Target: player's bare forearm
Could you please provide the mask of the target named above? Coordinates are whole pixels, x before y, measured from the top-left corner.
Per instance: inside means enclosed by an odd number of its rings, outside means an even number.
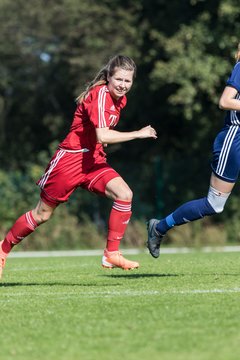
[[[240,100],[236,98],[237,91],[235,88],[228,86],[226,86],[221,96],[219,101],[219,105],[220,109],[225,110],[231,110],[240,111]]]
[[[96,129],[96,133],[98,142],[104,144],[111,144],[129,141],[136,139],[152,138],[156,139],[157,135],[155,129],[153,128],[149,125],[139,130],[128,132],[121,132],[107,128]]]

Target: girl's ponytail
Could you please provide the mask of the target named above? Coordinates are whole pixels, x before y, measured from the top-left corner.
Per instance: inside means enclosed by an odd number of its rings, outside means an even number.
[[[112,77],[116,69],[117,68],[121,68],[128,71],[132,71],[134,72],[133,77],[137,76],[136,75],[136,66],[133,60],[129,57],[121,55],[117,55],[113,57],[109,60],[109,61],[99,72],[95,77],[87,86],[85,90],[76,98],[76,102],[78,103],[82,103],[82,102],[86,97],[91,89],[96,86],[109,83],[108,82],[108,76]]]

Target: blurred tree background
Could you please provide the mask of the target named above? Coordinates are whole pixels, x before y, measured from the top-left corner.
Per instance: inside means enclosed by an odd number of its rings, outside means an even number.
[[[21,0],[0,0],[0,193],[1,197],[0,218],[0,231],[3,236],[17,217],[34,206],[38,200],[39,191],[35,183],[43,172],[57,145],[68,132],[75,107],[74,100],[99,69],[113,54],[120,53],[133,57],[138,67],[138,73],[133,88],[128,96],[128,104],[122,113],[119,130],[133,130],[149,124],[157,129],[158,140],[143,140],[109,146],[108,151],[109,162],[123,177],[134,191],[133,217],[124,240],[126,246],[142,246],[145,241],[145,221],[150,217],[160,217],[166,215],[181,203],[196,197],[205,196],[208,190],[212,144],[216,134],[223,124],[224,113],[218,109],[218,100],[234,62],[234,56],[240,37],[240,9],[238,0],[151,0],[127,0],[123,1],[115,0],[32,0],[28,2]],[[58,208],[53,219],[41,227],[24,242],[23,247],[34,249],[99,247],[105,236],[107,219],[111,206],[111,202],[78,189],[68,203]],[[240,241],[239,208],[240,190],[236,186],[223,214],[171,230],[165,242],[187,245],[232,242]]]

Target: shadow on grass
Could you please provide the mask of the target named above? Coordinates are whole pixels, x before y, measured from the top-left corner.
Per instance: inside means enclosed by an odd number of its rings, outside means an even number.
[[[8,282],[3,282],[1,283],[0,284],[0,288],[3,287],[14,287],[35,286],[48,286],[52,287],[57,286],[68,286],[89,287],[97,287],[116,286],[123,285],[120,283],[115,284],[111,283],[104,283],[106,284],[101,283],[97,284],[98,283],[84,283],[78,282],[80,283],[62,282],[12,282],[6,283]],[[101,277],[120,279],[126,279],[124,280],[131,279],[150,278],[159,277],[157,278],[166,277],[172,277],[183,276],[183,274],[179,275],[180,274],[156,274],[158,273],[148,274],[141,273],[135,274],[130,274],[126,272],[123,273],[125,274],[110,274],[98,275]]]
[[[184,273],[177,273],[179,274],[171,273],[156,273],[148,274],[140,273],[129,274],[129,272],[124,272],[124,274],[110,274],[98,275],[102,277],[119,278],[124,278],[128,279],[130,278],[134,279],[139,278],[153,278],[176,277],[188,277],[186,276],[195,277],[201,277],[208,276],[206,277],[213,276],[213,277],[220,276],[239,276],[239,273],[231,273],[233,274],[227,273]]]
[[[0,283],[0,288],[3,287],[15,287],[20,286],[18,287],[25,286],[67,286],[90,287],[94,287],[118,286],[122,284],[113,284],[107,283],[103,284],[89,283],[79,283],[59,282],[45,282],[39,283],[35,282],[29,283],[31,282],[13,282],[11,283]]]
[[[141,273],[135,274],[137,273],[131,274],[125,272],[124,274],[115,274],[99,275],[102,277],[120,278],[124,278],[128,279],[130,278],[134,279],[139,278],[148,278],[159,277],[157,278],[166,277],[170,277],[185,276],[182,274],[169,274],[171,273],[163,274],[156,273],[150,274]]]
[[[8,282],[4,282],[0,283],[0,288],[3,287],[15,287],[20,286],[18,287],[31,286],[68,286],[89,287],[93,286],[97,287],[116,286],[123,285],[120,283],[115,284],[111,283],[100,284],[94,283],[84,283],[78,282],[80,283],[62,282],[12,282],[6,283]],[[133,279],[148,278],[152,278],[156,277],[157,278],[170,277],[185,276],[182,274],[159,274],[155,273],[151,274],[140,273],[136,274],[130,274],[126,272],[123,273],[125,274],[110,274],[98,275],[101,277],[120,279],[126,279],[124,280]]]

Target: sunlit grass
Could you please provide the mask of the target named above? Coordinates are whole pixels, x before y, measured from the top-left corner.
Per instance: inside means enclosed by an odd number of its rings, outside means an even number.
[[[100,267],[100,257],[45,258],[25,259],[8,259],[0,289],[1,317],[1,333],[0,337],[1,355],[2,360],[17,359],[47,359],[51,360],[60,359],[72,360],[81,359],[124,359],[129,360],[149,358],[153,360],[207,359],[230,360],[239,358],[240,326],[239,302],[240,298],[240,253],[203,253],[197,252],[192,254],[163,255],[157,260],[146,254],[127,257],[141,261],[141,266],[137,271],[107,270]]]

